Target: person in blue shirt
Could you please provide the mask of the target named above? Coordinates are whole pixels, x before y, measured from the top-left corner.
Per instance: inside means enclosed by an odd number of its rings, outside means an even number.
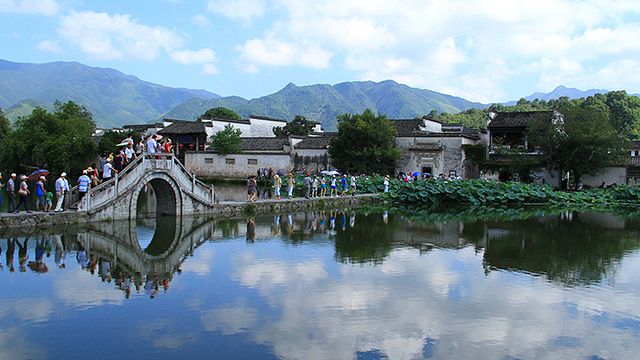
[[[91,179],[86,175],[88,174],[87,170],[83,170],[83,174],[78,180],[78,184],[79,198],[80,204],[84,204],[82,202],[85,196],[90,189],[91,187]],[[78,211],[82,210],[81,209],[79,204]]]

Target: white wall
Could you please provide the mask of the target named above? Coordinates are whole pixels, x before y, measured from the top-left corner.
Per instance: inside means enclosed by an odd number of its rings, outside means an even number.
[[[284,169],[289,171],[292,167],[291,157],[287,154],[236,154],[220,155],[210,152],[189,152],[185,154],[185,167],[190,171],[201,177],[238,178],[245,178],[249,175],[255,175],[257,170],[261,168],[271,168],[275,170]],[[258,164],[252,165],[248,164],[248,159],[256,159]],[[235,164],[227,164],[225,159],[235,159]]]
[[[596,187],[600,187],[603,181],[608,186],[612,184],[626,184],[626,167],[606,167],[601,170],[598,174],[586,176],[583,176],[581,180],[585,186]]]

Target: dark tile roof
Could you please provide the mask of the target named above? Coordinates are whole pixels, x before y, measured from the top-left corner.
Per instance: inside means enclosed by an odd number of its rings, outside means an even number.
[[[327,149],[331,140],[334,136],[322,136],[320,137],[308,137],[301,141],[297,144],[295,146],[296,149]]]
[[[141,130],[145,130],[151,128],[162,127],[162,125],[160,124],[156,124],[152,123],[150,124],[133,124],[123,125],[123,129]]]
[[[206,133],[205,126],[202,122],[197,121],[193,122],[187,122],[179,121],[174,123],[159,131],[158,133],[162,135],[187,134],[195,134]]]
[[[398,119],[393,121],[396,128],[396,136],[403,137],[414,136],[413,133],[420,130],[420,126],[424,124],[422,119]]]
[[[240,139],[239,147],[243,151],[272,151],[276,150],[283,151],[285,145],[289,145],[289,140],[285,138],[265,137],[246,137]]]
[[[288,121],[281,119],[273,118],[265,116],[255,115],[251,115],[248,117],[255,119],[265,120],[272,121],[282,122],[287,123]]]
[[[202,117],[201,119],[205,120],[209,120],[219,122],[239,123],[242,124],[250,124],[250,120],[246,119],[242,119],[238,120],[234,119],[230,119],[212,118]]]
[[[525,112],[498,112],[488,125],[489,128],[502,127],[526,127],[534,123],[544,122],[549,123],[554,117],[554,111],[527,111]]]

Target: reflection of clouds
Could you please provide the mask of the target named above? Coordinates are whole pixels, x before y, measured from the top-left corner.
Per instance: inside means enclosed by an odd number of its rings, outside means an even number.
[[[256,310],[243,307],[228,307],[202,312],[201,317],[201,321],[205,330],[208,331],[219,331],[226,335],[230,335],[249,330],[255,325],[258,315]]]
[[[198,338],[198,334],[194,332],[177,332],[175,329],[175,325],[171,319],[158,319],[141,323],[138,327],[138,333],[141,339],[149,340],[155,349],[176,350],[183,348],[186,345],[196,342]]]
[[[38,323],[47,321],[52,313],[54,305],[50,300],[46,299],[20,298],[20,299],[3,301],[0,311],[0,318],[8,315],[15,314],[20,320]]]
[[[98,306],[104,304],[121,304],[123,300],[124,296],[122,292],[114,291],[113,285],[100,282],[96,277],[90,276],[87,272],[79,270],[66,272],[65,276],[57,277],[54,281],[54,285],[56,296],[70,306],[77,307],[89,307]]]
[[[414,250],[400,249],[392,251],[381,267],[337,264],[340,278],[329,277],[318,259],[297,263],[240,256],[233,277],[244,285],[258,289],[281,317],[255,320],[253,309],[220,309],[203,314],[202,320],[205,328],[233,332],[250,327],[256,342],[272,346],[277,356],[284,358],[348,358],[358,351],[364,352],[376,349],[394,359],[422,358],[426,342],[438,343],[428,349],[437,358],[463,358],[494,359],[509,356],[519,358],[582,358],[594,355],[606,358],[633,358],[640,349],[640,329],[615,324],[639,324],[640,313],[637,284],[621,295],[611,287],[566,289],[549,282],[545,278],[504,271],[494,271],[485,276],[482,265],[482,256],[470,247],[455,251],[434,249],[424,257]],[[635,275],[622,273],[630,279],[637,279]]]
[[[9,328],[0,328],[0,359],[39,359],[46,358],[46,354],[45,351],[34,344],[27,342],[28,335],[23,330],[16,327]]]
[[[190,258],[189,261],[184,262],[182,268],[183,272],[190,272],[200,276],[204,276],[210,273],[212,269],[213,265],[213,261],[214,253],[213,248],[209,247],[206,247],[198,249],[197,256]]]

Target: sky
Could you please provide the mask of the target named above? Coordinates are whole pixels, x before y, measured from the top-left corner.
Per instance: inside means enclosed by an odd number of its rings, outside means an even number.
[[[205,89],[224,96],[233,95],[252,98],[270,94],[292,82],[299,86],[319,83],[328,84],[363,80],[380,81],[390,79],[414,87],[428,89],[486,103],[513,100],[538,92],[549,92],[559,85],[585,89],[595,88],[640,93],[640,1],[636,0],[447,0],[328,0],[322,1],[270,0],[0,0],[0,58],[10,61],[40,63],[55,61],[75,61],[92,66],[113,68],[144,80],[168,86]]]

